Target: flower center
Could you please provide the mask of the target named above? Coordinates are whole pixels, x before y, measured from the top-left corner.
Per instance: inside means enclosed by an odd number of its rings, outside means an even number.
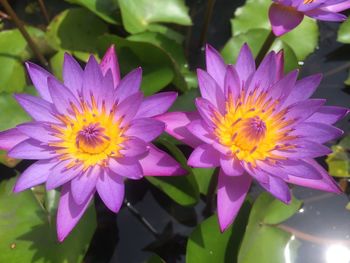
[[[115,118],[116,106],[107,111],[103,103],[99,108],[93,100],[92,107],[85,102],[81,102],[80,110],[74,105],[72,105],[72,114],[62,115],[57,116],[61,121],[63,125],[53,125],[51,126],[55,132],[54,135],[60,140],[50,143],[50,146],[56,147],[56,151],[60,156],[60,160],[71,160],[69,167],[71,167],[83,165],[83,169],[87,169],[91,166],[98,165],[105,166],[109,158],[117,158],[123,156],[120,152],[123,143],[125,139],[123,136],[124,129],[120,127],[121,121]]]
[[[79,149],[83,152],[93,154],[97,154],[103,152],[108,146],[110,142],[110,138],[104,134],[104,132],[105,128],[101,127],[99,123],[90,123],[89,125],[85,126],[83,126],[83,130],[79,131],[76,137],[76,144]]]
[[[256,160],[277,159],[281,159],[281,157],[276,156],[271,152],[277,149],[286,149],[289,147],[286,141],[294,138],[288,134],[292,131],[287,127],[292,123],[284,119],[286,111],[284,110],[277,111],[279,101],[275,99],[269,98],[267,92],[259,93],[256,90],[245,96],[242,90],[242,95],[235,100],[230,94],[226,102],[226,112],[224,116],[215,111],[213,119],[216,127],[214,131],[219,143],[229,149],[234,156],[240,160],[255,165]]]
[[[305,4],[309,4],[314,2],[316,0],[304,0],[303,3]]]

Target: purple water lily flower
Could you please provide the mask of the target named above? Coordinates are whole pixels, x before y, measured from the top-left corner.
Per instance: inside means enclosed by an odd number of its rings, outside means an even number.
[[[167,176],[184,174],[185,172],[174,159],[151,144],[152,140],[162,133],[165,127],[162,122],[153,118],[167,111],[178,95],[174,92],[165,92],[145,98],[139,89],[142,75],[142,68],[137,68],[120,80],[119,66],[113,45],[105,55],[100,64],[91,56],[84,71],[71,55],[65,54],[63,69],[63,85],[52,75],[35,64],[27,63],[28,72],[41,98],[24,94],[16,95],[16,99],[33,119],[33,121],[19,125],[15,128],[0,133],[0,147],[9,151],[8,155],[14,158],[39,160],[24,171],[16,183],[14,191],[18,192],[45,182],[48,190],[62,186],[57,217],[57,231],[59,241],[64,240],[82,216],[96,191],[108,208],[114,212],[118,212],[123,202],[125,178],[138,179],[144,176]]]
[[[243,45],[235,65],[226,65],[218,52],[208,45],[206,49],[206,71],[199,69],[197,72],[201,97],[196,99],[197,112],[173,112],[157,117],[166,123],[166,131],[178,139],[195,148],[187,161],[190,166],[203,168],[220,167],[218,178],[217,201],[219,224],[222,232],[232,223],[237,214],[254,178],[265,189],[277,198],[286,203],[291,202],[291,196],[287,183],[291,183],[321,190],[337,193],[341,192],[336,183],[328,174],[313,158],[329,154],[331,151],[323,143],[341,136],[343,132],[331,125],[347,114],[348,110],[342,107],[324,106],[325,99],[309,99],[321,81],[321,75],[314,75],[297,81],[298,69],[284,75],[283,53],[270,52],[256,70],[254,58],[248,46]]]
[[[338,12],[340,12],[349,8],[350,8],[350,0],[273,0],[274,3],[271,6],[269,10],[269,17],[273,32],[276,36],[280,36],[290,31],[299,25],[302,21],[305,15],[309,17],[313,18],[317,20],[330,21],[342,21],[346,20],[346,16]]]

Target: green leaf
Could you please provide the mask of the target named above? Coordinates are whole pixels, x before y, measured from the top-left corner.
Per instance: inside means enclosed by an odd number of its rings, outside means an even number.
[[[350,177],[350,160],[348,152],[347,152],[349,148],[345,147],[344,148],[344,143],[340,142],[338,145],[332,146],[332,153],[327,157],[326,161],[328,165],[328,170],[330,174],[331,175],[337,177]]]
[[[188,89],[186,80],[184,74],[190,73],[187,67],[187,63],[182,46],[178,43],[169,38],[162,34],[154,32],[146,32],[138,34],[128,37],[128,40],[139,42],[149,43],[157,47],[162,50],[164,54],[166,54],[172,66],[174,73],[174,77],[173,82],[180,90],[185,91]]]
[[[216,169],[202,168],[193,168],[192,171],[193,174],[199,187],[199,190],[201,194],[206,195],[208,194],[209,187],[211,179],[215,170]]]
[[[50,45],[57,51],[62,50],[68,51],[76,56],[80,59],[86,61],[90,53],[97,53],[97,38],[107,32],[107,25],[92,13],[82,8],[75,8],[66,10],[55,17],[47,28],[47,39]]]
[[[26,85],[26,80],[25,73],[22,61],[29,59],[32,55],[31,51],[28,46],[26,41],[23,37],[18,29],[11,30],[0,31],[0,92],[5,92],[9,93],[18,92],[22,91]],[[43,38],[44,34],[41,30],[31,27],[27,27],[28,32],[37,44],[41,38]]]
[[[30,190],[15,195],[12,190],[16,178],[0,183],[0,219],[1,217],[0,232],[1,239],[0,246],[0,262],[46,262],[59,263],[63,262],[70,263],[81,262],[88,247],[96,226],[95,212],[92,206],[90,207],[72,232],[63,243],[58,243],[56,235],[56,227],[55,222],[49,223],[46,212],[39,204]]]
[[[189,174],[184,176],[157,177],[153,176],[146,176],[145,178],[151,183],[162,191],[179,204],[185,206],[193,206],[198,202],[199,198],[199,189],[195,179],[190,169],[187,165],[187,159],[179,149],[174,145],[168,141],[164,139],[158,139],[158,143],[159,142],[164,146],[185,169],[189,171]]]
[[[65,51],[61,50],[59,50],[55,55],[51,57],[50,61],[50,65],[52,70],[52,73],[60,80],[62,80],[62,74],[64,58]]]
[[[268,10],[271,4],[271,0],[247,0],[246,4],[235,11],[235,17],[231,20],[232,30],[232,35],[235,36],[245,33],[253,29],[265,29],[270,31],[271,28],[268,17]],[[296,55],[298,60],[303,60],[311,53],[315,50],[318,42],[319,33],[316,21],[307,17],[305,17],[299,26],[283,36],[278,38],[290,46]],[[302,43],[299,41],[302,39]]]
[[[246,223],[249,213],[250,205],[246,202],[242,207],[233,225],[227,229],[224,233],[220,232],[218,223],[217,214],[210,217],[197,226],[190,236],[187,243],[186,260],[187,263],[195,263],[199,262],[204,263],[218,262],[223,263],[229,263],[236,262],[238,248],[244,233]]]
[[[160,0],[119,0],[123,24],[125,28],[129,33],[133,34],[142,32],[147,30],[149,26],[153,23],[174,23],[182,25],[191,25],[191,19],[188,14],[188,9],[185,4],[185,0],[166,0],[168,1]]]
[[[251,211],[247,227],[239,253],[238,258],[238,263],[251,263],[256,262],[257,255],[259,255],[259,263],[279,263],[285,261],[285,249],[288,247],[290,255],[292,256],[296,253],[297,245],[292,237],[290,233],[285,232],[277,227],[276,225],[286,220],[298,211],[302,203],[294,198],[289,206],[275,199],[267,193],[262,193],[255,202]]]
[[[108,23],[115,24],[120,24],[120,21],[118,15],[118,4],[117,0],[67,0],[65,1],[69,2],[73,4],[77,4],[85,7],[95,14]]]
[[[120,68],[123,76],[138,66],[142,66],[143,72],[143,79],[141,88],[145,95],[150,95],[162,89],[172,81],[174,77],[173,65],[167,54],[161,49],[153,44],[126,39],[113,35],[107,35],[100,37],[99,42],[100,50],[104,52],[113,42],[116,46]]]
[[[247,43],[251,49],[254,56],[256,57],[260,50],[266,38],[268,37],[269,31],[265,29],[253,29],[243,33],[242,33],[231,38],[224,47],[221,53],[224,58],[226,63],[233,64],[236,60],[240,50],[243,44]],[[292,48],[286,42],[276,39],[272,45],[270,51],[273,50],[277,52],[283,49],[284,50],[285,68],[285,72],[288,72],[298,67],[298,60],[296,55]]]
[[[348,19],[340,25],[338,32],[337,41],[341,42],[342,43],[349,44],[350,42],[350,19]]]

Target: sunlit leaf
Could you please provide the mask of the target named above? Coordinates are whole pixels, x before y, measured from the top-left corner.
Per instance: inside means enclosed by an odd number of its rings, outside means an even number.
[[[28,46],[26,41],[18,29],[11,30],[5,30],[0,32],[0,92],[7,92],[9,93],[22,91],[26,87],[26,82],[25,71],[23,65],[23,61],[27,60],[32,57],[32,53]],[[44,34],[41,30],[31,27],[26,27],[29,33],[38,45],[44,35]]]
[[[114,24],[120,24],[120,23],[118,15],[118,1],[116,0],[66,0],[66,1],[71,3],[80,5],[85,7],[97,15],[102,19],[109,23]]]
[[[246,202],[242,207],[239,214],[236,219],[234,224],[223,233],[220,232],[218,222],[217,215],[214,215],[208,218],[195,228],[195,229],[190,236],[187,243],[186,260],[187,263],[198,263],[196,262],[207,263],[217,262],[224,263],[231,263],[236,262],[238,248],[244,233],[245,228],[250,209],[250,205]]]
[[[328,170],[331,175],[337,177],[350,177],[350,157],[348,152],[350,149],[350,136],[347,136],[340,141],[338,145],[336,145],[332,146],[332,153],[327,157],[326,161],[328,165]]]
[[[62,73],[64,57],[65,51],[61,50],[59,50],[55,55],[51,57],[50,61],[50,65],[52,70],[52,73],[60,80],[62,80]]]
[[[146,263],[165,263],[165,262],[162,258],[155,254],[153,254],[147,261]]]
[[[188,9],[185,4],[185,0],[166,0],[168,1],[160,0],[119,0],[123,24],[125,28],[128,32],[133,34],[148,30],[146,29],[153,23],[174,23],[182,25],[191,25],[191,19],[188,14]]]
[[[81,262],[88,247],[96,226],[95,212],[93,207],[89,208],[76,227],[64,242],[60,244],[57,240],[56,231],[56,226],[54,221],[50,224],[47,217],[47,213],[39,204],[30,190],[17,194],[12,193],[12,189],[15,182],[15,178],[8,181],[5,181],[0,184],[0,219],[1,217],[0,232],[1,239],[0,246],[0,262],[45,262],[60,263],[64,262],[71,263]]]
[[[340,25],[337,38],[337,41],[348,44],[350,43],[350,19],[348,19]]]
[[[65,50],[70,52],[79,58],[86,61],[89,54],[97,52],[97,38],[101,35],[107,32],[107,25],[91,12],[82,8],[75,8],[73,9],[68,9],[57,15],[52,21],[48,27],[47,32],[47,39],[50,45],[56,50]]]
[[[275,225],[281,223],[297,212],[302,203],[294,198],[289,206],[277,200],[267,193],[262,193],[255,202],[251,211],[247,227],[239,253],[238,258],[238,263],[251,263],[256,262],[258,254],[259,256],[259,263],[276,263],[285,262],[285,249],[288,249],[289,256],[292,257],[295,255],[297,247],[296,241],[291,234],[280,229]]]

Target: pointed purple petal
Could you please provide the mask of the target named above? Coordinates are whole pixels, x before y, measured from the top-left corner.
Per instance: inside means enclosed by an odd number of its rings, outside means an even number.
[[[281,179],[273,176],[269,176],[269,182],[266,184],[260,182],[260,185],[273,195],[275,197],[283,202],[287,204],[289,204],[291,200],[291,196],[290,191],[287,184]]]
[[[223,93],[224,82],[224,79],[226,71],[226,66],[221,56],[212,46],[208,45],[206,47],[206,69],[209,74],[217,83],[222,90]]]
[[[340,193],[342,192],[340,188],[337,184],[336,182],[316,161],[312,159],[307,159],[303,161],[305,161],[311,165],[321,174],[322,178],[322,179],[315,180],[311,179],[293,176],[289,176],[287,182],[306,187],[334,193]]]
[[[130,121],[134,118],[141,104],[143,98],[143,94],[140,92],[138,92],[128,97],[119,104],[118,104],[116,113],[115,114],[115,119],[118,120],[122,118],[121,126],[123,127],[124,126],[129,125]]]
[[[147,176],[163,176],[182,175],[187,173],[187,171],[181,168],[178,162],[177,162],[171,157],[166,153],[160,150],[153,145],[149,145],[150,148],[148,154],[142,159],[140,161],[144,175]]]
[[[216,167],[220,166],[220,153],[210,145],[208,144],[203,144],[194,149],[188,160],[188,165],[195,167],[206,168]]]
[[[125,177],[132,179],[137,180],[142,178],[143,174],[142,168],[138,159],[134,158],[120,157],[122,158],[115,158],[117,159],[110,158],[109,162],[109,166],[108,166],[111,170],[112,171],[120,176]]]
[[[237,58],[236,66],[236,70],[238,74],[240,79],[245,83],[247,82],[248,78],[250,78],[255,71],[256,67],[255,65],[255,61],[252,53],[248,45],[244,44],[241,49],[239,54]]]
[[[216,108],[220,110],[221,113],[224,113],[225,109],[225,101],[224,94],[222,90],[218,85],[214,79],[205,71],[198,69],[197,71],[198,83],[200,90],[202,98],[203,98],[211,102]]]
[[[195,101],[196,106],[198,110],[198,111],[202,118],[210,128],[214,128],[216,127],[215,122],[216,116],[220,116],[221,115],[215,107],[215,106],[211,104],[208,100],[201,98],[196,98]]]
[[[341,22],[346,20],[347,18],[347,16],[342,14],[319,9],[316,9],[312,10],[305,12],[305,15],[318,20],[325,21]]]
[[[49,175],[46,182],[46,188],[47,190],[51,190],[56,188],[62,185],[71,180],[82,173],[82,167],[78,166],[78,167],[67,168],[71,161],[72,160],[66,160],[68,161],[63,161],[59,163],[55,166],[50,169]]]
[[[53,111],[52,104],[40,98],[34,96],[23,94],[16,94],[15,97],[17,101],[21,106],[34,120],[39,121],[50,122],[57,123],[58,121],[52,114]]]
[[[103,75],[106,75],[107,71],[110,69],[113,77],[114,87],[117,87],[120,81],[120,72],[119,65],[117,57],[115,50],[115,46],[113,45],[111,45],[105,54],[101,61],[100,66]]]
[[[343,131],[337,128],[330,125],[317,122],[303,122],[294,127],[295,130],[290,133],[291,136],[296,136],[307,139],[308,140],[316,142],[321,144],[326,142],[340,137],[343,133]]]
[[[98,193],[105,205],[112,211],[116,213],[119,211],[123,203],[124,195],[124,183],[122,177],[116,174],[109,172],[104,171],[104,172],[97,182],[96,187]]]
[[[119,104],[121,102],[130,96],[139,92],[142,76],[142,70],[140,67],[132,71],[122,79],[117,87],[116,92],[116,99]]]
[[[139,118],[141,119],[137,119],[133,120],[130,124],[130,127],[126,130],[124,134],[127,136],[134,136],[145,141],[145,142],[149,142],[153,140],[161,134],[165,129],[165,124],[162,122],[154,119],[148,118]]]
[[[241,91],[241,81],[239,76],[237,72],[234,67],[235,66],[229,65],[228,64],[225,77],[224,86],[224,91],[226,99],[228,99],[236,101]],[[225,102],[221,102],[223,110],[222,113],[225,113]],[[229,95],[233,97],[229,99]]]
[[[284,117],[288,120],[292,119],[294,124],[299,123],[307,119],[308,118],[321,108],[325,101],[324,99],[309,99],[309,100],[297,102],[289,107],[289,108],[287,112]]]
[[[177,93],[175,92],[163,92],[144,98],[136,115],[137,118],[150,117],[156,116],[165,113],[170,107],[173,104],[177,97]]]
[[[276,150],[272,151],[273,154],[277,154],[279,156],[290,158],[298,159],[305,158],[314,158],[327,155],[331,153],[332,151],[327,147],[321,144],[303,139],[296,139],[292,141],[290,141],[290,144],[294,145],[294,148],[287,150]]]
[[[20,143],[29,138],[27,135],[25,135],[20,132],[19,132],[17,128],[13,128],[8,130],[0,132],[0,149],[8,151],[16,145]]]
[[[56,162],[51,160],[40,160],[42,161],[38,161],[27,168],[20,176],[16,183],[13,191],[17,193],[18,192],[25,190],[32,187],[43,183],[47,180],[49,173],[50,175],[50,170],[55,164],[56,166]]]
[[[146,142],[136,137],[129,137],[121,144],[122,148],[120,151],[121,154],[126,157],[139,157],[146,154],[148,150],[148,146]]]
[[[9,156],[13,158],[20,159],[40,160],[41,159],[49,159],[53,158],[58,155],[54,150],[46,145],[42,145],[40,142],[33,139],[28,139],[13,147],[8,153]]]
[[[52,101],[51,98],[48,88],[47,81],[48,77],[50,77],[54,78],[54,76],[42,68],[37,65],[27,61],[26,65],[28,72],[33,83],[35,87],[39,93],[42,98],[50,102]]]
[[[72,109],[71,105],[74,104],[78,108],[80,104],[77,99],[70,90],[69,90],[62,84],[56,80],[52,78],[49,78],[48,81],[49,90],[55,107],[58,112],[65,115],[71,113],[71,109]]]
[[[76,204],[71,194],[70,189],[70,184],[65,184],[61,191],[61,195],[58,208],[57,217],[57,231],[58,239],[61,243],[65,239],[75,226],[78,222],[84,213],[88,206],[93,196],[93,193],[80,205]]]
[[[196,121],[192,121],[187,127],[189,131],[201,140],[206,143],[211,144],[216,140],[215,135],[213,135],[213,134],[207,126],[202,120],[194,120]]]
[[[87,171],[76,177],[71,181],[71,190],[73,198],[75,203],[79,205],[84,203],[92,194],[94,191],[98,179],[101,175],[102,172],[100,166],[96,165],[87,170]]]
[[[306,120],[309,122],[317,122],[327,124],[333,124],[335,123],[344,117],[349,113],[349,109],[341,107],[333,106],[321,106],[313,115]]]
[[[191,122],[200,118],[197,112],[171,112],[155,117],[159,120],[165,123],[166,127],[165,129],[167,133],[168,133],[177,139],[192,147],[195,147],[203,143],[202,141],[195,136],[187,129],[187,125],[191,123]]]
[[[220,170],[218,182],[217,198],[218,216],[219,220],[220,228],[222,232],[226,230],[232,223],[237,215],[242,204],[248,191],[252,181],[250,176],[246,174],[239,176],[228,176],[221,170]]]
[[[226,175],[231,176],[239,176],[243,174],[244,170],[244,169],[241,164],[240,161],[233,156],[230,156],[222,155],[220,159],[220,164],[222,169]]]
[[[52,135],[52,130],[49,126],[39,122],[29,122],[31,123],[26,123],[18,125],[17,128],[21,133],[36,140],[47,143],[57,140],[58,140],[58,138]]]
[[[92,102],[92,96],[97,103],[97,104],[101,103],[104,97],[104,89],[102,85],[103,76],[100,67],[98,63],[93,55],[92,54],[89,58],[88,62],[86,65],[83,75],[83,89],[82,89],[84,100],[90,104],[91,106]]]
[[[63,70],[62,74],[63,76],[64,84],[78,99],[80,94],[81,96],[83,77],[83,71],[79,64],[72,56],[65,52],[64,57]]]
[[[299,12],[298,11],[291,8],[286,8],[285,6],[278,4],[273,3],[270,8],[269,11],[269,18],[272,28],[273,33],[277,36],[280,36],[292,30],[299,25],[302,21],[304,16],[303,13]]]
[[[294,103],[308,99],[314,92],[319,85],[321,81],[322,77],[322,74],[316,74],[302,79],[296,82],[295,86],[291,91],[289,95],[285,101],[283,102],[283,106],[288,106]]]

